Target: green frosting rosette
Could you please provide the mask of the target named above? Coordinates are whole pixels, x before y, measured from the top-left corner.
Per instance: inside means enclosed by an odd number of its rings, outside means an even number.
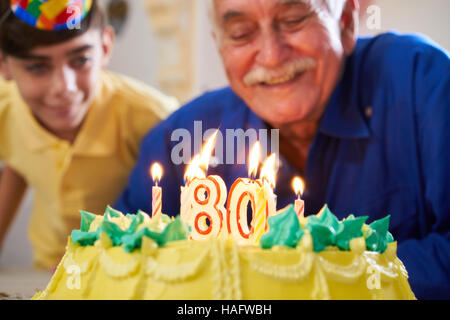
[[[314,252],[320,252],[326,250],[327,247],[336,247],[343,251],[349,251],[351,240],[357,238],[364,238],[366,243],[366,250],[382,253],[386,250],[388,243],[394,241],[392,235],[388,232],[389,224],[389,216],[379,220],[375,221],[369,225],[364,225],[369,216],[356,217],[351,215],[341,221],[333,214],[326,204],[317,215],[307,217],[305,225],[300,225],[298,218],[292,205],[278,212],[275,216],[269,217],[268,222],[269,227],[267,232],[260,238],[260,246],[264,249],[269,249],[275,246],[296,247],[306,231],[310,233],[313,243],[313,248]]]
[[[279,246],[296,247],[305,232],[300,228],[300,224],[297,216],[293,206],[291,204],[287,209],[276,215],[268,218],[268,223],[269,227],[268,232],[263,235],[260,240],[260,246],[264,249],[270,249],[274,246]]]
[[[146,213],[139,211],[135,214],[130,214],[124,215],[120,212],[108,206],[105,211],[101,224],[93,231],[91,227],[94,221],[100,217],[94,214],[80,210],[81,216],[81,221],[80,230],[73,230],[71,234],[72,242],[82,246],[92,246],[100,237],[101,233],[105,233],[109,238],[113,246],[123,246],[125,251],[130,252],[141,247],[143,237],[148,237],[155,241],[159,246],[163,246],[169,242],[181,240],[186,240],[188,237],[188,231],[187,226],[183,223],[179,217],[173,220],[164,213],[160,219],[150,219]]]

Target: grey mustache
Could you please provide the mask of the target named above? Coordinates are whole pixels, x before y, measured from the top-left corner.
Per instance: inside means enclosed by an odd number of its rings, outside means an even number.
[[[293,60],[289,61],[279,67],[275,69],[268,68],[260,66],[252,70],[244,76],[243,81],[245,84],[250,86],[259,83],[270,82],[276,79],[285,78],[291,78],[298,74],[306,71],[312,69],[316,68],[317,64],[316,60],[309,57]]]

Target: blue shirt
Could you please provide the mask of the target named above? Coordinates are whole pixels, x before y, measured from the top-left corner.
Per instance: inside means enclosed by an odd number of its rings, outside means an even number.
[[[423,38],[387,33],[376,37],[359,39],[353,54],[347,58],[344,73],[333,94],[324,114],[309,153],[305,172],[299,172],[280,155],[281,165],[277,177],[278,209],[294,202],[295,196],[290,186],[293,176],[300,175],[304,177],[307,188],[304,197],[306,214],[316,214],[326,202],[334,214],[341,219],[351,214],[369,216],[368,223],[391,214],[390,231],[398,242],[398,255],[407,268],[412,288],[417,298],[450,299],[450,60],[446,53]],[[116,204],[116,209],[133,213],[140,209],[151,212],[151,188],[153,183],[147,171],[154,161],[160,162],[165,169],[161,184],[163,191],[163,212],[173,216],[179,213],[180,186],[184,184],[183,177],[186,164],[175,165],[170,156],[180,141],[171,141],[173,130],[185,129],[194,135],[194,121],[201,121],[203,131],[219,128],[225,138],[227,129],[261,129],[269,127],[229,88],[207,93],[184,106],[152,130],[143,140],[137,165],[131,175],[128,186]],[[209,168],[208,174],[220,174],[229,189],[237,177],[247,177],[247,165],[224,165]]]

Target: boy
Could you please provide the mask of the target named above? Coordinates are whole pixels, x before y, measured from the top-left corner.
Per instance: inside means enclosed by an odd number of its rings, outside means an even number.
[[[114,39],[112,28],[106,25],[104,17],[96,1],[84,0],[57,0],[37,1],[1,0],[0,43],[0,72],[8,82],[0,84],[0,161],[4,161],[6,165],[0,178],[0,247],[27,185],[35,190],[34,206],[29,229],[29,236],[33,251],[33,264],[38,267],[49,268],[55,267],[63,255],[68,236],[71,230],[79,227],[79,209],[100,213],[115,199],[126,184],[129,173],[135,162],[141,138],[148,130],[165,117],[179,105],[175,100],[131,79],[103,71],[110,57]]]

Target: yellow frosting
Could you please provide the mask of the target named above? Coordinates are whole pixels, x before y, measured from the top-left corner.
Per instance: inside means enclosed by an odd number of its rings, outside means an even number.
[[[69,237],[66,252],[53,277],[45,290],[36,294],[32,299],[241,299],[416,299],[408,283],[408,277],[405,267],[396,255],[397,242],[389,243],[386,251],[382,253],[365,251],[364,239],[353,239],[350,244],[351,251],[339,251],[330,247],[319,253],[313,252],[311,236],[307,232],[301,240],[297,248],[277,247],[267,250],[254,246],[238,246],[230,237],[221,237],[215,240],[199,241],[182,240],[168,243],[163,247],[158,247],[154,241],[144,236],[141,248],[130,253],[125,252],[122,247],[112,247],[104,233],[94,246],[75,246]]]

